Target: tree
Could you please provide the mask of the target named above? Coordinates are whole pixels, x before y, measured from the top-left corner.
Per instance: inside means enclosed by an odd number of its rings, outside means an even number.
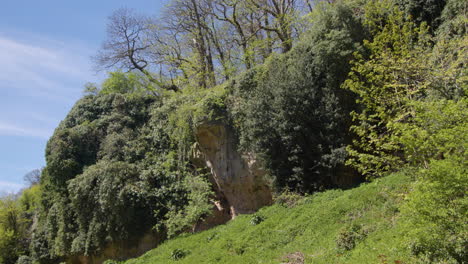
[[[150,18],[137,14],[131,9],[122,8],[117,10],[109,17],[109,21],[107,27],[107,39],[103,44],[101,49],[93,59],[98,69],[110,69],[115,68],[131,71],[136,70],[142,73],[153,83],[162,89],[177,90],[177,87],[165,85],[163,81],[156,79],[150,71],[153,61],[151,61],[151,46],[148,40],[151,26],[153,23]]]
[[[447,0],[399,0],[396,2],[400,5],[407,15],[410,15],[415,22],[419,24],[423,22],[427,23],[431,27],[430,30],[434,32],[440,24],[440,16],[443,9],[446,4]]]
[[[292,25],[294,20],[297,17],[296,10],[298,0],[249,0],[249,2],[256,12],[263,14],[265,23],[260,25],[261,28],[266,31],[275,33],[280,40],[283,53],[287,52],[292,49],[293,33],[293,29]],[[273,22],[270,26],[270,17],[273,17]]]
[[[166,11],[166,29],[182,36],[190,41],[185,42],[191,49],[195,59],[191,64],[195,71],[194,74],[197,80],[199,87],[205,88],[214,86],[216,83],[213,58],[213,51],[208,39],[208,21],[207,14],[202,6],[202,2],[197,0],[180,0],[171,2]]]
[[[24,238],[26,237],[26,229],[28,221],[24,218],[19,204],[17,200],[13,199],[13,197],[7,197],[0,199],[0,262],[7,264],[14,264],[19,256],[26,253],[28,247],[27,242]]]
[[[408,101],[424,97],[426,90],[430,83],[425,60],[429,57],[428,28],[423,22],[419,27],[412,21],[407,19],[402,12],[389,1],[371,1],[366,8],[366,24],[374,35],[373,39],[363,41],[369,55],[357,54],[351,72],[343,87],[356,93],[361,109],[351,113],[354,123],[351,127],[351,131],[355,133],[353,144],[348,147],[350,157],[347,162],[368,178],[378,177],[396,168],[402,164],[404,159],[401,155],[401,147],[399,143],[391,140],[393,132],[390,124],[397,122],[404,122],[411,117]]]
[[[280,189],[289,189],[305,193],[337,185],[335,178],[338,174],[352,183],[354,173],[343,165],[346,155],[345,146],[349,141],[347,134],[350,122],[348,113],[355,106],[352,94],[348,91],[344,91],[340,87],[350,69],[349,62],[353,54],[360,45],[363,35],[363,28],[350,7],[345,4],[337,4],[336,6],[326,5],[316,11],[314,25],[304,37],[289,53],[272,56],[264,65],[256,67],[242,75],[233,84],[233,104],[229,110],[233,117],[235,127],[239,134],[241,151],[256,154],[265,161],[265,166],[276,180],[276,186]]]
[[[42,169],[35,169],[27,173],[24,177],[24,181],[30,185],[30,186],[35,185],[40,183],[41,177]]]
[[[246,69],[250,69],[253,64],[252,52],[250,46],[260,29],[259,25],[252,21],[254,14],[248,9],[245,1],[231,0],[215,0],[209,2],[212,15],[218,20],[222,21],[228,24],[229,28],[234,30],[233,39],[241,49],[243,55],[242,59],[245,65]]]

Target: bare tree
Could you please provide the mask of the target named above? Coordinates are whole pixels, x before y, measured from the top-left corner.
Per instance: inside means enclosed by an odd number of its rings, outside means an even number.
[[[30,185],[32,186],[33,185],[39,184],[40,182],[41,177],[42,169],[35,169],[27,173],[24,177],[24,181]]]
[[[149,81],[164,89],[170,89],[177,90],[176,87],[166,85],[161,81],[156,79],[151,73],[149,67],[155,64],[151,59],[155,57],[150,55],[151,45],[148,40],[148,35],[151,31],[152,21],[147,17],[137,14],[131,9],[122,8],[115,11],[109,18],[107,29],[107,39],[103,44],[97,55],[93,58],[98,70],[118,68],[128,71],[137,70],[146,76]]]
[[[162,18],[158,20],[137,14],[129,9],[119,9],[110,16],[107,29],[107,38],[94,60],[99,69],[121,69],[127,71],[138,71],[159,88],[176,90],[188,83],[193,82],[200,87],[211,87],[225,80],[243,68],[249,69],[262,62],[274,51],[288,52],[292,47],[294,41],[303,30],[304,26],[298,22],[307,10],[312,10],[316,0],[171,0]]]
[[[255,39],[260,27],[256,24],[252,24],[247,18],[253,15],[245,6],[245,1],[235,0],[208,0],[211,13],[212,16],[219,20],[229,24],[232,31],[233,39],[241,49],[243,54],[243,61],[247,69],[251,68],[253,64],[253,59],[251,55],[249,44]]]
[[[191,54],[195,60],[191,59],[189,64],[194,68],[192,72],[195,73],[195,77],[200,87],[210,87],[216,84],[215,67],[215,62],[214,53],[216,52],[210,37],[213,32],[210,27],[210,22],[209,15],[206,11],[205,2],[200,0],[175,0],[167,7],[164,19],[165,27],[172,35],[176,35],[180,38],[185,39],[185,48],[191,50]]]
[[[274,22],[269,24],[270,19],[264,20],[269,23],[265,23],[260,24],[263,30],[275,33],[280,40],[281,41],[282,51],[285,52],[289,51],[292,47],[293,29],[293,21],[296,16],[296,9],[298,0],[248,0],[252,7],[260,13],[264,14],[267,18],[272,17]]]

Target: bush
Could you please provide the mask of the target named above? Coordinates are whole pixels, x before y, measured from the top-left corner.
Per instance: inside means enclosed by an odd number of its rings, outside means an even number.
[[[196,176],[192,177],[188,177],[184,180],[183,185],[188,192],[188,200],[186,204],[182,205],[173,205],[178,207],[178,210],[172,210],[167,213],[164,223],[167,229],[167,235],[171,237],[191,227],[204,217],[208,216],[212,212],[213,204],[209,201],[214,195],[208,180],[200,176]]]
[[[395,134],[393,140],[401,144],[405,154],[406,159],[411,165],[420,166],[427,168],[431,159],[438,159],[445,158],[451,155],[455,155],[459,157],[466,155],[466,150],[468,147],[468,135],[466,132],[468,125],[468,99],[465,98],[457,101],[451,100],[444,100],[413,102],[410,104],[413,109],[413,117],[409,122],[393,124]]]
[[[175,261],[180,260],[186,257],[190,252],[186,250],[178,249],[174,249],[171,253],[171,259]]]
[[[275,203],[288,208],[292,208],[296,206],[298,203],[304,199],[304,196],[301,195],[297,193],[287,190],[286,190],[276,197],[275,198]]]
[[[411,247],[412,253],[421,258],[427,259],[432,263],[466,263],[468,260],[468,250],[466,246],[468,243],[468,224],[466,221],[466,212],[468,212],[468,199],[467,195],[468,177],[468,163],[464,157],[457,157],[453,156],[443,160],[434,160],[430,162],[428,169],[424,169],[420,172],[419,179],[416,184],[415,189],[408,197],[408,203],[404,206],[402,211],[406,221],[408,230],[407,238]]]
[[[255,214],[251,217],[250,222],[250,224],[253,225],[257,225],[259,224],[265,220],[265,217],[262,216],[257,214]]]
[[[353,224],[351,225],[346,227],[342,229],[335,240],[337,248],[340,251],[347,251],[351,250],[356,246],[358,242],[362,240],[367,236],[368,230],[362,227],[364,226],[361,225]]]

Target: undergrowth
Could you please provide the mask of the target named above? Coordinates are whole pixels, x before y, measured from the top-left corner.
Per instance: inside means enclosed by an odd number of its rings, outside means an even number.
[[[256,215],[242,215],[225,225],[219,226],[210,230],[194,234],[184,234],[165,242],[157,248],[138,258],[126,261],[125,264],[170,263],[279,263],[292,254],[303,256],[305,263],[414,263],[404,236],[405,230],[399,219],[399,210],[412,184],[412,172],[406,171],[386,177],[350,190],[331,190],[306,197],[294,207],[289,207],[278,204],[263,208]],[[174,252],[191,252],[181,257],[174,258]],[[257,216],[261,216],[262,221],[251,222]]]

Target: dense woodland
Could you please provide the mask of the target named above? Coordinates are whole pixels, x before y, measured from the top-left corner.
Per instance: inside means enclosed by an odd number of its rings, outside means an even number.
[[[274,191],[306,195],[337,187],[333,177],[357,177],[364,181],[375,181],[403,168],[411,168],[413,183],[405,198],[401,219],[410,231],[405,238],[412,255],[421,263],[468,263],[467,193],[468,189],[467,157],[468,131],[467,87],[468,37],[468,3],[463,0],[244,0],[172,0],[158,18],[121,8],[109,16],[106,40],[94,58],[96,69],[108,71],[108,78],[101,84],[86,84],[83,96],[56,129],[45,150],[47,164],[37,179],[17,196],[0,199],[0,264],[59,263],[73,256],[98,254],[109,242],[129,245],[151,229],[167,239],[186,231],[210,212],[213,193],[205,171],[194,167],[190,157],[195,144],[194,129],[203,122],[222,122],[236,132],[238,150],[243,153],[254,153],[263,163]]]

